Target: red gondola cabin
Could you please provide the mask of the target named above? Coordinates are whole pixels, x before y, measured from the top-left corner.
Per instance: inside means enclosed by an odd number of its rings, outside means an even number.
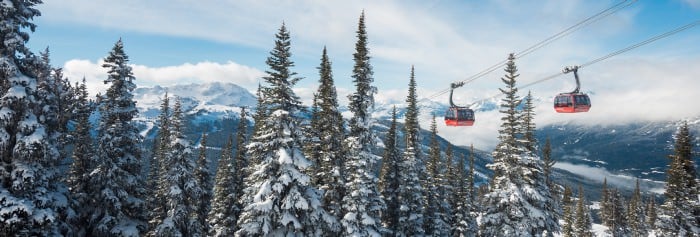
[[[474,115],[474,111],[466,107],[458,107],[450,107],[446,112],[444,120],[447,126],[473,126],[475,120]]]
[[[554,109],[559,113],[569,113],[588,112],[591,106],[591,103],[588,95],[581,93],[561,93],[555,97],[554,102]]]

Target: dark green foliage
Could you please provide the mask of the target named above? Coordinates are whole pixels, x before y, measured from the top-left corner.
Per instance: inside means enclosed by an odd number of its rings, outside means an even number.
[[[88,94],[85,82],[85,78],[78,87],[78,91],[76,104],[74,112],[74,117],[76,121],[76,127],[72,134],[74,146],[72,157],[72,162],[69,170],[68,183],[71,193],[71,207],[76,211],[76,215],[72,218],[71,222],[76,228],[76,232],[85,234],[85,224],[87,220],[88,212],[85,208],[88,203],[89,184],[89,172],[93,169],[94,155],[93,141],[90,135],[90,127],[89,117],[92,111],[91,107],[88,100]]]
[[[574,236],[574,224],[575,220],[573,207],[574,209],[573,200],[573,196],[571,188],[569,186],[565,186],[562,200],[563,212],[563,219],[564,223],[561,231],[562,235],[569,237]]]
[[[525,103],[523,107],[521,122],[522,143],[525,149],[532,154],[537,154],[537,141],[535,137],[535,131],[534,114],[535,116],[533,100],[532,94],[528,90],[528,94],[525,99]]]
[[[629,201],[627,211],[627,218],[631,232],[633,236],[648,236],[648,228],[646,225],[645,211],[639,185],[639,179],[637,179],[636,186],[633,195]]]
[[[578,192],[578,199],[576,205],[574,229],[574,236],[583,237],[593,237],[592,228],[592,222],[590,214],[590,209],[586,206],[586,202],[584,196],[584,192],[582,186],[579,185]]]
[[[382,213],[382,222],[384,227],[393,234],[395,235],[398,229],[401,202],[399,190],[401,182],[400,183],[401,167],[401,157],[397,142],[397,120],[396,108],[394,105],[392,112],[392,121],[384,141],[385,148],[382,158],[382,166],[380,174],[379,189],[387,207],[386,211]]]
[[[425,204],[424,199],[424,189],[420,179],[423,175],[423,169],[421,169],[421,160],[420,155],[422,152],[419,141],[419,131],[416,86],[413,66],[412,67],[409,84],[408,96],[406,100],[407,104],[407,110],[405,116],[405,129],[406,149],[403,155],[403,159],[401,167],[401,184],[399,190],[401,197],[401,204],[398,231],[408,236],[425,235],[423,209]]]
[[[140,177],[141,167],[141,145],[142,138],[132,120],[138,113],[132,93],[136,86],[134,82],[135,78],[128,63],[128,57],[124,52],[123,44],[120,38],[104,61],[103,67],[108,68],[108,77],[104,82],[111,85],[101,98],[99,107],[101,115],[98,128],[97,148],[98,150],[95,169],[91,173],[91,186],[95,187],[95,192],[90,195],[94,209],[90,221],[91,225],[88,234],[97,236],[112,235],[123,235],[129,233],[141,233],[146,229],[145,214],[144,210],[146,206],[143,199],[145,193],[143,181]]]
[[[693,157],[693,147],[694,139],[688,128],[688,123],[684,121],[679,128],[675,136],[674,153],[669,156],[671,160],[667,174],[665,197],[664,203],[661,206],[656,224],[657,234],[673,236],[699,235],[700,229],[697,224],[700,223],[700,201],[698,201],[698,184]]]
[[[197,217],[198,225],[202,227],[201,233],[208,234],[210,229],[207,220],[208,213],[211,211],[211,202],[213,195],[212,173],[209,167],[209,160],[207,157],[207,137],[206,133],[202,133],[200,140],[199,156],[198,156],[196,166],[195,176],[201,188],[202,192],[199,201],[198,199]]]
[[[154,236],[156,227],[166,216],[167,208],[165,204],[164,194],[169,190],[165,190],[166,186],[159,185],[165,181],[161,179],[164,177],[164,169],[163,162],[165,162],[169,144],[171,128],[170,127],[170,120],[171,114],[168,93],[166,93],[161,101],[160,113],[157,119],[158,132],[154,141],[152,153],[153,155],[150,159],[150,164],[147,183],[147,187],[146,191],[148,192],[147,200],[149,220],[149,235]]]
[[[316,92],[314,102],[317,108],[312,112],[311,130],[308,145],[312,147],[312,152],[307,153],[312,161],[316,164],[316,171],[313,177],[316,186],[324,191],[323,202],[328,213],[339,219],[343,218],[342,207],[342,200],[345,195],[345,155],[343,151],[342,142],[344,138],[343,118],[338,109],[337,94],[334,84],[330,59],[329,61],[326,49],[324,46],[320,65],[318,68],[320,76],[318,92]]]
[[[238,176],[235,161],[233,158],[233,135],[231,135],[223,148],[219,160],[215,180],[211,210],[208,216],[208,220],[210,228],[209,236],[232,236],[236,229],[236,224],[238,216],[235,214],[241,210],[236,210],[237,204],[237,194],[234,192],[239,188],[235,186],[235,180]],[[246,130],[238,130],[239,134]]]

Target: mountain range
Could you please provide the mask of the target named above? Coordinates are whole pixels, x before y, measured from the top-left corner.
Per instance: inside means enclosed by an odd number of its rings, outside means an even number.
[[[597,200],[603,178],[607,178],[608,184],[627,193],[633,189],[635,180],[639,178],[643,190],[648,193],[658,194],[663,193],[666,166],[668,162],[667,156],[672,153],[673,140],[672,136],[678,126],[679,121],[662,121],[658,122],[633,122],[622,125],[601,125],[551,124],[538,126],[537,137],[541,145],[547,137],[551,139],[554,157],[557,161],[553,175],[555,180],[568,185],[583,185],[586,190],[589,200]],[[133,92],[140,113],[136,121],[140,122],[140,127],[148,145],[157,132],[155,119],[158,115],[161,101],[166,92],[171,96],[180,97],[188,120],[187,135],[197,145],[202,133],[207,133],[209,137],[207,145],[209,156],[216,160],[220,149],[231,134],[235,134],[242,106],[254,111],[256,97],[244,88],[231,83],[208,83],[160,87],[138,88]],[[376,103],[373,116],[377,122],[374,127],[378,135],[380,148],[385,133],[388,128],[391,111],[395,105],[400,119],[405,112],[405,105],[398,103]],[[477,146],[475,154],[476,171],[479,176],[478,182],[485,183],[492,172],[485,167],[491,160],[490,151],[479,150]],[[424,99],[418,102],[421,121],[429,121],[433,115],[448,108],[447,104]],[[476,112],[497,110],[497,99],[481,102],[473,107]],[[422,129],[421,136],[426,153],[431,132]],[[700,134],[700,118],[689,121],[694,134]],[[469,147],[455,146],[455,153],[469,155]],[[443,151],[450,142],[440,136],[439,141]],[[345,117],[351,116],[347,108],[341,106],[341,111]],[[376,154],[381,156],[381,149],[377,149]]]

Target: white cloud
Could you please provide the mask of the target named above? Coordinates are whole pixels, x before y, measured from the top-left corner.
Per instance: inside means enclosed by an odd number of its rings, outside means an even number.
[[[353,91],[350,75],[358,15],[365,9],[370,51],[379,93],[375,96],[377,103],[404,103],[411,64],[415,65],[419,97],[424,98],[448,87],[450,82],[462,80],[506,58],[508,53],[521,50],[611,5],[609,1],[542,1],[537,4],[527,1],[442,2],[438,1],[287,1],[265,2],[251,0],[203,2],[187,0],[175,2],[162,0],[146,1],[66,0],[47,2],[39,7],[42,12],[41,20],[59,24],[75,24],[125,32],[143,32],[151,34],[200,39],[265,50],[269,50],[278,27],[283,20],[292,33],[293,56],[301,76],[305,77],[295,90],[305,103],[309,104],[316,88],[317,66],[321,47],[326,45],[332,62],[340,104],[347,104],[347,95]],[[688,106],[689,102],[695,101],[700,83],[695,77],[700,74],[700,52],[697,45],[699,35],[691,30],[580,70],[583,91],[591,92],[593,107],[589,113],[556,114],[551,107],[551,98],[558,93],[574,88],[573,75],[567,75],[521,90],[523,96],[529,88],[541,101],[537,108],[536,124],[540,126],[556,123],[605,124],[676,119],[700,115],[700,106]],[[516,61],[520,73],[519,84],[525,84],[557,72],[567,65],[584,63],[674,27],[677,22],[668,22],[668,29],[642,27],[638,21],[655,9],[645,8],[651,3],[637,2],[624,10],[586,27]],[[231,62],[223,63],[200,62],[166,67],[135,65],[134,70],[139,86],[216,81],[232,81],[254,92],[262,71]],[[495,111],[477,113],[475,126],[466,128],[439,127],[441,134],[460,146],[472,144],[487,149],[495,145],[501,115]],[[469,103],[498,94],[498,88],[504,84],[498,79],[504,74],[501,68],[455,91],[455,102],[459,104]],[[85,75],[95,91],[104,87],[101,82],[106,77],[99,63],[83,60],[72,60],[66,63],[67,76],[78,79]],[[698,6],[698,0],[680,0],[691,6]],[[447,104],[447,94],[435,99]],[[427,129],[429,120],[422,123]]]
[[[629,190],[633,190],[637,179],[636,177],[612,173],[605,169],[604,168],[592,167],[585,165],[579,165],[563,162],[557,162],[554,166],[555,168],[562,169],[581,176],[585,178],[599,183],[603,183],[604,179],[607,179],[607,184],[613,187]],[[647,180],[640,180],[640,188],[644,190],[657,193],[663,193],[664,189],[664,183],[662,182]]]
[[[700,0],[683,0],[683,2],[695,9],[700,9]]]
[[[256,69],[229,61],[224,64],[209,62],[201,62],[194,64],[188,63],[176,66],[158,67],[150,67],[142,65],[132,65],[133,73],[136,78],[136,84],[141,87],[146,86],[146,87],[155,85],[168,86],[180,84],[216,82],[228,82],[236,84],[245,88],[252,92],[255,92],[259,80],[264,73]],[[101,66],[102,62],[94,62],[87,60],[74,59],[65,63],[64,68],[64,72],[67,77],[73,80],[79,80],[85,77],[91,94],[105,91],[108,87],[103,82],[107,77],[107,70]]]

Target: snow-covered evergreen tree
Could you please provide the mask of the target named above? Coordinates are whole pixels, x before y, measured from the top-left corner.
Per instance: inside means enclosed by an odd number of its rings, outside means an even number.
[[[180,100],[176,99],[172,115],[170,119],[170,136],[167,140],[168,143],[165,158],[161,163],[163,171],[160,185],[164,187],[160,189],[165,191],[163,198],[166,209],[165,218],[161,220],[155,228],[154,233],[157,236],[202,236],[201,227],[196,219],[197,207],[197,203],[201,194],[201,189],[194,175],[195,165],[192,155],[193,155],[192,146],[183,133],[184,127],[184,117],[181,106]]]
[[[521,123],[522,123],[520,127],[522,135],[521,142],[525,149],[532,154],[536,154],[537,150],[537,141],[534,134],[536,127],[535,128],[534,117],[535,113],[534,111],[535,107],[534,107],[532,94],[528,90],[528,94],[525,99],[521,116]],[[547,169],[546,166],[543,166],[544,169]]]
[[[574,237],[574,224],[575,220],[574,211],[573,193],[570,187],[565,185],[563,194],[562,203],[563,210],[562,219],[563,223],[561,231],[562,236],[569,237]]]
[[[195,177],[201,188],[201,194],[197,204],[198,205],[197,212],[197,220],[202,228],[201,232],[206,236],[209,232],[209,224],[207,221],[207,216],[211,209],[211,202],[213,194],[212,172],[210,171],[209,162],[207,155],[207,137],[206,133],[202,133],[199,144],[199,155],[196,162],[196,166]]]
[[[378,158],[373,155],[372,151],[376,144],[376,138],[371,128],[373,123],[372,114],[374,107],[374,95],[377,89],[371,84],[374,80],[370,60],[365,23],[364,10],[360,17],[358,26],[354,57],[354,66],[352,75],[356,90],[353,94],[349,95],[349,109],[353,114],[349,124],[350,132],[344,143],[347,153],[345,166],[347,171],[346,186],[346,194],[343,198],[342,207],[344,215],[341,221],[343,227],[342,236],[379,236],[383,231],[380,214],[385,208],[385,204],[382,199],[377,186],[378,180],[375,169]]]
[[[542,166],[542,162],[538,156],[526,148],[520,140],[523,136],[522,131],[529,130],[522,128],[523,124],[521,113],[517,107],[521,100],[517,94],[516,79],[519,76],[514,62],[515,58],[511,53],[505,68],[506,74],[502,79],[507,88],[499,90],[505,95],[501,102],[502,124],[499,133],[499,142],[493,154],[493,163],[487,166],[494,171],[494,176],[491,182],[491,190],[483,197],[484,209],[481,218],[481,226],[482,234],[488,236],[535,236],[550,235],[554,232],[558,232],[559,227],[553,205],[554,201],[546,184]]]
[[[76,127],[72,134],[72,138],[74,145],[72,157],[72,162],[69,171],[68,182],[71,196],[70,200],[72,209],[76,212],[74,217],[70,218],[71,222],[75,229],[75,233],[79,236],[85,236],[85,230],[88,224],[87,217],[89,213],[86,207],[89,203],[89,174],[92,170],[94,160],[94,143],[90,133],[91,127],[89,119],[92,109],[88,100],[88,94],[85,79],[83,79],[82,84],[78,85],[77,102],[74,112],[74,116],[76,123]]]
[[[237,189],[235,180],[239,175],[233,154],[233,136],[231,135],[223,148],[218,162],[217,171],[215,177],[215,185],[213,189],[213,198],[210,211],[208,217],[208,222],[210,227],[209,236],[230,236],[234,234],[237,228],[236,224],[240,210],[236,210],[238,198]],[[239,138],[243,130],[238,130]]]
[[[97,149],[95,168],[90,174],[91,185],[95,190],[90,196],[92,200],[92,208],[89,231],[88,235],[99,236],[139,236],[146,228],[144,193],[144,183],[140,176],[141,166],[141,150],[140,145],[142,138],[132,120],[138,113],[132,92],[136,86],[134,82],[135,78],[128,63],[128,57],[124,51],[123,44],[120,38],[115,44],[112,50],[104,60],[103,67],[108,68],[108,77],[104,82],[111,85],[100,99],[100,111],[101,115],[98,126]]]
[[[455,168],[457,175],[454,176],[458,179],[454,183],[455,190],[453,195],[455,200],[453,206],[453,219],[452,236],[471,237],[478,235],[478,226],[474,217],[474,209],[475,197],[473,193],[474,187],[473,181],[474,179],[474,150],[472,144],[470,151],[469,171],[466,167],[466,157],[462,154]]]
[[[648,200],[645,204],[646,205],[645,214],[647,225],[650,231],[654,229],[657,217],[656,203],[655,198],[652,194]]]
[[[262,88],[264,109],[268,110],[267,116],[256,122],[259,127],[247,148],[250,154],[256,156],[246,179],[246,204],[237,223],[240,229],[236,232],[236,236],[315,236],[323,233],[336,224],[336,220],[323,209],[320,191],[311,185],[311,178],[306,172],[312,164],[304,155],[302,151],[303,136],[300,127],[301,120],[300,113],[303,109],[300,100],[292,90],[294,85],[300,80],[291,69],[294,64],[291,60],[290,35],[283,23],[276,36],[275,45],[266,62],[270,68],[265,72],[269,75],[262,77],[268,85]]]
[[[326,48],[324,47],[319,68],[320,79],[315,101],[317,108],[314,114],[315,119],[312,123],[314,132],[316,135],[313,142],[309,142],[317,151],[316,171],[314,175],[314,181],[316,186],[324,192],[323,198],[323,202],[328,213],[339,219],[343,217],[341,201],[345,195],[345,159],[343,151],[344,129],[342,116],[338,110],[337,93],[335,88],[332,74],[331,63],[328,58]]]
[[[609,210],[609,219],[603,223],[608,227],[605,233],[615,236],[627,236],[631,235],[631,232],[627,218],[627,212],[624,198],[622,196],[619,190],[614,189],[608,191]]]
[[[397,142],[397,118],[396,107],[394,106],[392,110],[392,121],[384,141],[385,148],[382,158],[382,166],[380,174],[379,189],[381,193],[382,197],[386,204],[386,211],[382,213],[382,222],[384,227],[389,231],[388,235],[398,235],[398,227],[400,212],[400,207],[401,203],[399,189],[401,184],[400,179],[401,171],[401,157]]]
[[[51,111],[44,111],[43,108],[52,108],[57,105],[49,102],[46,94],[39,92],[38,77],[47,78],[48,75],[41,75],[36,69],[41,67],[50,69],[50,65],[32,54],[25,45],[29,37],[29,33],[22,30],[34,31],[36,26],[30,21],[41,13],[34,7],[42,2],[37,0],[0,2],[0,14],[2,18],[0,29],[0,162],[0,173],[0,232],[8,236],[54,236],[71,234],[64,221],[64,217],[69,210],[68,189],[60,180],[58,165],[61,159],[55,139],[56,125],[47,117]]]
[[[231,174],[233,177],[233,193],[230,193],[236,202],[232,208],[233,217],[237,219],[243,209],[245,204],[243,199],[245,186],[245,178],[253,171],[249,169],[250,167],[247,145],[249,141],[248,137],[248,124],[247,113],[245,107],[241,107],[239,122],[237,126],[235,153],[233,154],[232,163]]]
[[[420,236],[426,234],[423,228],[424,224],[423,207],[424,209],[423,188],[420,178],[421,172],[420,163],[421,145],[419,141],[419,130],[416,85],[413,66],[412,67],[409,84],[407,100],[407,107],[405,117],[405,128],[406,150],[404,151],[402,163],[400,168],[402,171],[400,177],[401,183],[399,190],[401,203],[400,210],[399,223],[397,231],[406,236]]]
[[[631,232],[633,236],[648,236],[648,227],[646,226],[645,213],[643,202],[639,185],[639,181],[637,178],[635,189],[631,198],[628,204],[627,213],[627,218]]]
[[[586,203],[584,195],[582,186],[579,185],[578,194],[578,199],[576,204],[576,208],[575,215],[576,216],[574,225],[573,230],[574,228],[574,236],[583,237],[593,237],[592,226],[592,220],[590,215],[590,211],[589,207],[584,203]]]
[[[441,167],[442,162],[441,152],[437,138],[437,126],[435,117],[434,115],[430,127],[431,135],[428,161],[426,162],[428,175],[428,180],[426,188],[427,197],[425,211],[425,219],[424,228],[427,236],[445,236],[449,234],[450,227],[447,213],[446,212],[449,208],[449,204],[446,204],[447,198],[444,192],[444,179],[443,170]]]
[[[147,187],[146,191],[148,195],[146,200],[148,208],[149,228],[149,236],[156,236],[156,227],[165,219],[167,210],[165,196],[168,191],[166,185],[160,185],[166,180],[163,180],[166,166],[162,165],[166,160],[169,149],[171,135],[170,118],[172,114],[170,111],[170,100],[167,91],[161,101],[160,112],[157,118],[157,123],[158,131],[153,143],[152,157],[150,157],[150,162],[149,171],[146,183]]]
[[[674,154],[668,156],[671,160],[667,174],[665,197],[664,202],[659,209],[659,214],[656,221],[656,234],[663,236],[696,236],[700,235],[700,200],[698,200],[698,182],[693,159],[693,150],[694,140],[692,135],[689,130],[687,121],[684,121],[679,128],[675,135]]]

